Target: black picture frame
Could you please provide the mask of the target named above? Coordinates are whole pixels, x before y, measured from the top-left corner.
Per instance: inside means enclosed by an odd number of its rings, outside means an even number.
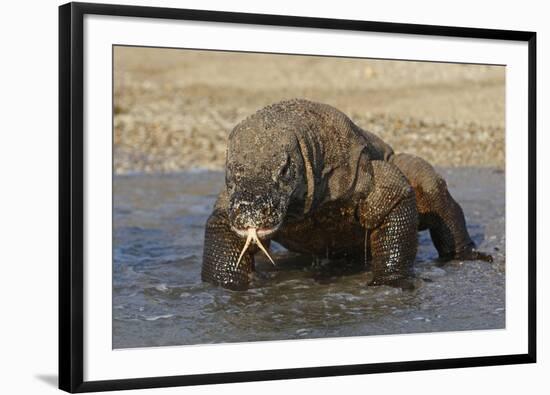
[[[69,3],[59,7],[59,388],[69,392],[83,392],[177,386],[346,375],[515,364],[536,363],[536,33],[532,32],[362,21],[198,10],[83,3]],[[83,286],[84,282],[83,263],[84,206],[83,195],[84,172],[83,163],[84,142],[83,133],[83,19],[86,14],[248,24],[290,27],[298,27],[456,37],[479,39],[522,41],[528,43],[528,208],[528,353],[521,354],[399,362],[304,368],[140,378],[99,381],[83,381]]]

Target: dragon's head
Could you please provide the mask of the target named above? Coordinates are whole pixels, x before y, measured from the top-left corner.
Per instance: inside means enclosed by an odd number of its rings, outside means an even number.
[[[262,122],[245,121],[236,127],[231,133],[228,144],[226,170],[226,183],[229,199],[228,215],[232,230],[245,239],[253,233],[260,239],[269,239],[281,225],[294,198],[304,193],[305,178],[304,163],[298,142],[292,130],[282,127],[268,127]]]

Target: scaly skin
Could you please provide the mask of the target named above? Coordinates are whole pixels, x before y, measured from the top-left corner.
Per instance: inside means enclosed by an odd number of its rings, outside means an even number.
[[[411,155],[402,154],[394,155],[392,148],[376,136],[358,127],[344,114],[330,106],[303,100],[291,100],[274,104],[260,110],[237,125],[229,136],[226,169],[226,184],[206,225],[202,280],[231,289],[247,289],[254,269],[254,253],[258,251],[257,245],[247,249],[238,265],[237,261],[245,242],[247,229],[255,229],[265,246],[273,239],[292,251],[325,258],[347,258],[371,264],[373,275],[372,285],[386,284],[408,288],[417,248],[417,229],[429,229],[441,259],[492,259],[476,250],[467,232],[462,210],[449,194],[444,181],[426,161]]]

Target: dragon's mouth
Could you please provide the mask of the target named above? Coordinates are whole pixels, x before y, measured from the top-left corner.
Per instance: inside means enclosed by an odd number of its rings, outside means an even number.
[[[260,228],[240,229],[233,227],[232,228],[233,231],[241,237],[246,239],[249,235],[250,229],[255,229],[255,230],[257,237],[263,239],[268,237],[272,235],[279,229],[281,225],[279,223],[278,225],[270,228]]]

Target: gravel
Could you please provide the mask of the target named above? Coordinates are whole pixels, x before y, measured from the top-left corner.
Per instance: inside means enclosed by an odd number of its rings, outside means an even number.
[[[225,161],[226,138],[234,125],[251,113],[268,104],[293,97],[301,97],[330,104],[345,112],[360,126],[377,134],[394,147],[395,151],[417,154],[438,166],[475,166],[504,168],[505,68],[500,66],[469,65],[420,62],[229,53],[210,51],[115,47],[114,67],[114,170],[117,174],[138,173],[167,173],[195,168],[222,169]]]

